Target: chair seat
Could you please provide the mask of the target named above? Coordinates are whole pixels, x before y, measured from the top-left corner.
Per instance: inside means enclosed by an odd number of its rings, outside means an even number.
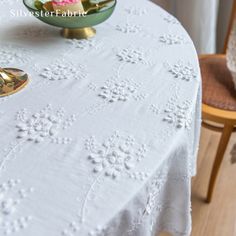
[[[233,79],[230,71],[228,70],[226,62],[226,57],[221,55],[213,55],[215,56],[209,55],[211,56],[204,56],[199,59],[200,63],[202,77],[203,95],[203,103],[216,108],[231,111],[236,111],[236,91],[234,87]]]

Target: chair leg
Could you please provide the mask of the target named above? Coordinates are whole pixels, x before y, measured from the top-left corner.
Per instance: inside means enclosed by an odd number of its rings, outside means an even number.
[[[224,154],[232,132],[234,127],[233,125],[229,125],[225,124],[220,140],[215,159],[212,170],[209,184],[208,188],[207,199],[206,198],[207,203],[210,203],[212,199],[212,195],[213,193],[216,180],[221,164],[224,156]]]

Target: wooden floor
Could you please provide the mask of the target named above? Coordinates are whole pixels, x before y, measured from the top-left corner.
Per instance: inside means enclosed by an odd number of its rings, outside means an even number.
[[[206,194],[209,176],[219,139],[220,135],[212,131],[203,128],[202,131],[200,147],[198,158],[198,171],[197,176],[193,178],[192,189],[192,207],[193,227],[192,236],[236,236],[236,164],[232,165],[230,161],[230,152],[234,143],[236,143],[236,134],[233,134],[227,149],[217,182],[216,190],[213,196],[213,200],[211,204],[206,204],[204,201]]]

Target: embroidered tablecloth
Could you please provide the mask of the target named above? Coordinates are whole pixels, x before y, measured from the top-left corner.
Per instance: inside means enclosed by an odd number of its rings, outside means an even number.
[[[67,40],[59,36],[59,29],[44,24],[32,16],[28,16],[22,2],[14,0],[0,0],[0,66],[5,67],[18,67],[29,73],[31,79],[28,87],[17,94],[0,99],[0,235],[33,236],[148,236],[167,230],[175,235],[190,235],[191,227],[191,204],[190,200],[191,186],[191,178],[195,173],[195,160],[199,136],[200,123],[201,83],[197,55],[191,40],[179,22],[165,11],[147,0],[119,0],[113,16],[106,22],[96,27],[97,36],[89,40]]]

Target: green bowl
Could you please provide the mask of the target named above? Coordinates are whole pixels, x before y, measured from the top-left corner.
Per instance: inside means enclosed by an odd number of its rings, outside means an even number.
[[[27,9],[37,18],[47,24],[63,28],[71,29],[75,29],[91,27],[99,24],[103,22],[109,18],[112,14],[115,8],[116,4],[116,0],[115,0],[111,2],[105,7],[98,11],[94,13],[88,14],[84,16],[64,16],[60,15],[52,14],[48,16],[46,14],[48,13],[38,10],[34,5],[35,0],[23,0],[23,2]],[[48,2],[47,0],[43,2]]]

